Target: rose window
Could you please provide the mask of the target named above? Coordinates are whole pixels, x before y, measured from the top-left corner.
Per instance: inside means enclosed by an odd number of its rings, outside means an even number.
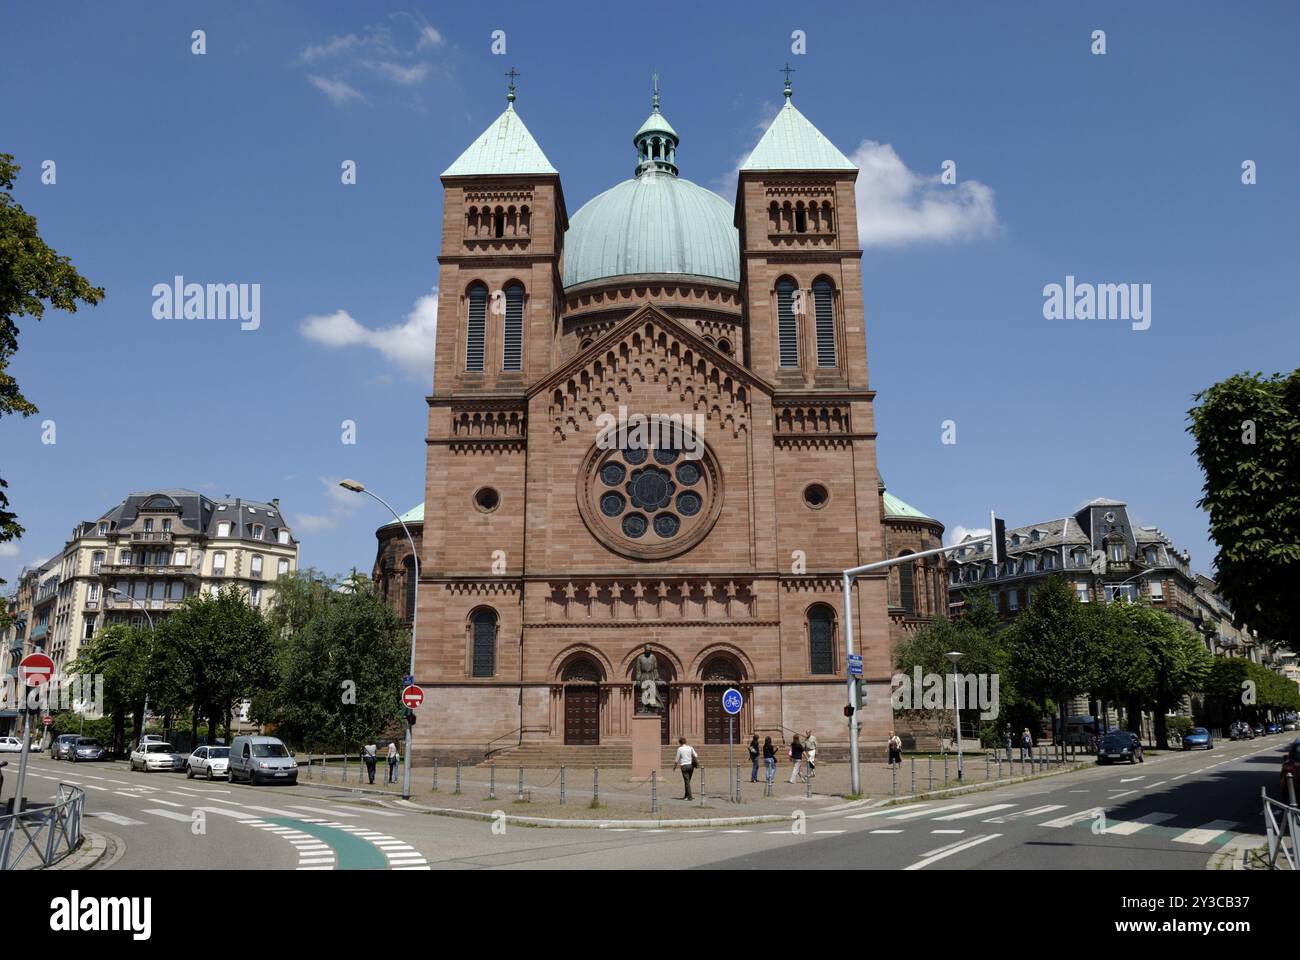
[[[593,447],[585,460],[579,490],[579,508],[584,520],[596,537],[619,553],[645,560],[677,555],[697,544],[714,524],[721,509],[721,475],[709,450],[661,447],[650,450],[638,447],[610,450]]]

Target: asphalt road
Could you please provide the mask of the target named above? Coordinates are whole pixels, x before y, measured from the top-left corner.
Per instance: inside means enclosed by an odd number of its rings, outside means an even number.
[[[1263,832],[1260,787],[1275,796],[1282,752],[1294,733],[1239,743],[1223,742],[1210,751],[1165,754],[1141,764],[1091,768],[1027,783],[898,806],[824,802],[786,824],[757,824],[732,828],[637,830],[532,828],[426,815],[400,805],[358,802],[347,790],[308,786],[261,786],[187,780],[183,774],[128,772],[125,763],[75,764],[36,756],[30,765],[28,795],[39,800],[52,797],[60,780],[86,788],[88,828],[112,835],[120,847],[113,869],[500,869],[684,868],[767,869],[818,868],[951,869],[1203,869],[1225,845],[1251,844]],[[16,757],[11,756],[4,789],[10,795],[16,776]],[[744,814],[720,801],[713,815]],[[504,802],[506,813],[528,812]]]

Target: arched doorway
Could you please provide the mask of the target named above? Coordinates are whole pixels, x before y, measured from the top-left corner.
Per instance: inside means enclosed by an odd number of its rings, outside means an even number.
[[[677,694],[672,684],[677,679],[672,662],[660,651],[656,656],[658,663],[659,678],[666,686],[660,689],[661,699],[665,707],[661,714],[661,744],[670,746],[670,714]],[[639,688],[633,687],[633,710],[635,711],[641,695]],[[628,677],[630,683],[635,669],[635,657],[629,666]]]
[[[704,684],[704,744],[727,744],[729,737],[729,721],[731,717],[722,706],[722,696],[728,687],[741,685],[744,677],[742,667],[731,654],[717,654],[706,661],[701,671]],[[742,736],[738,716],[735,737],[739,740]]]
[[[596,745],[600,743],[600,684],[602,677],[600,666],[586,656],[579,656],[566,665],[560,678],[564,686],[564,744],[569,745]]]

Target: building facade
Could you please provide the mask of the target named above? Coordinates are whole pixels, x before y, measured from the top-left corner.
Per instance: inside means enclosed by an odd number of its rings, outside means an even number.
[[[854,191],[857,169],[794,106],[787,87],[785,104],[741,169],[734,205],[680,176],[679,137],[653,98],[651,114],[634,135],[634,175],[589,201],[570,218],[560,177],[509,102],[497,120],[445,172],[435,379],[429,399],[416,676],[428,695],[415,731],[417,753],[472,754],[498,747],[627,746],[631,740],[633,658],[649,643],[668,691],[661,739],[725,744],[728,729],[720,695],[734,685],[745,695],[738,728],[781,740],[812,727],[824,746],[847,741],[841,570],[884,557],[888,535],[877,468]],[[854,607],[856,648],[863,656],[869,703],[859,715],[864,743],[881,747],[889,733],[890,635],[944,603],[928,566],[906,589],[882,574],[859,579]],[[936,524],[917,514],[896,517],[891,548],[931,541]],[[381,527],[380,584],[405,582],[397,530],[387,557]]]

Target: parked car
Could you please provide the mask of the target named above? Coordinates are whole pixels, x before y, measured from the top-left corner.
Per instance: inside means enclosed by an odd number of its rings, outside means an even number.
[[[1261,736],[1265,735],[1266,729],[1263,723],[1255,723],[1251,725],[1253,731],[1256,736]]]
[[[137,769],[147,772],[160,770],[167,771],[178,771],[184,769],[184,759],[169,743],[152,741],[140,743],[129,757],[129,765],[131,770]]]
[[[1290,794],[1287,782],[1289,774],[1293,779],[1298,798],[1300,795],[1300,738],[1297,738],[1291,745],[1284,756],[1280,774],[1279,786],[1282,800],[1290,803]]]
[[[187,778],[191,779],[197,776],[204,776],[209,780],[228,777],[229,748],[222,746],[200,746],[190,753],[186,766]]]
[[[265,736],[236,736],[229,749],[229,778],[232,783],[238,780],[245,780],[253,785],[263,782],[277,782],[296,783],[298,773],[296,761],[286,746],[277,738]]]
[[[98,761],[108,759],[108,750],[95,738],[78,737],[69,752],[69,759],[75,762],[88,761]]]
[[[1288,720],[1283,723],[1283,730],[1287,732],[1296,731],[1300,728],[1300,723],[1294,720]]]
[[[1182,749],[1189,750],[1197,748],[1212,749],[1214,745],[1213,738],[1208,729],[1201,727],[1194,727],[1182,736]]]
[[[1114,731],[1107,734],[1098,741],[1098,764],[1104,764],[1114,761],[1126,761],[1130,764],[1144,762],[1143,750],[1139,736],[1129,731]]]
[[[52,743],[50,749],[50,755],[52,760],[69,759],[69,752],[72,747],[79,738],[78,734],[64,734],[58,736]]]
[[[10,736],[0,737],[0,753],[22,753],[22,738]],[[34,742],[31,746],[33,752],[39,746]]]
[[[1266,724],[1265,729],[1266,734],[1271,735],[1277,734],[1282,732],[1281,725],[1277,722],[1270,722]]]

